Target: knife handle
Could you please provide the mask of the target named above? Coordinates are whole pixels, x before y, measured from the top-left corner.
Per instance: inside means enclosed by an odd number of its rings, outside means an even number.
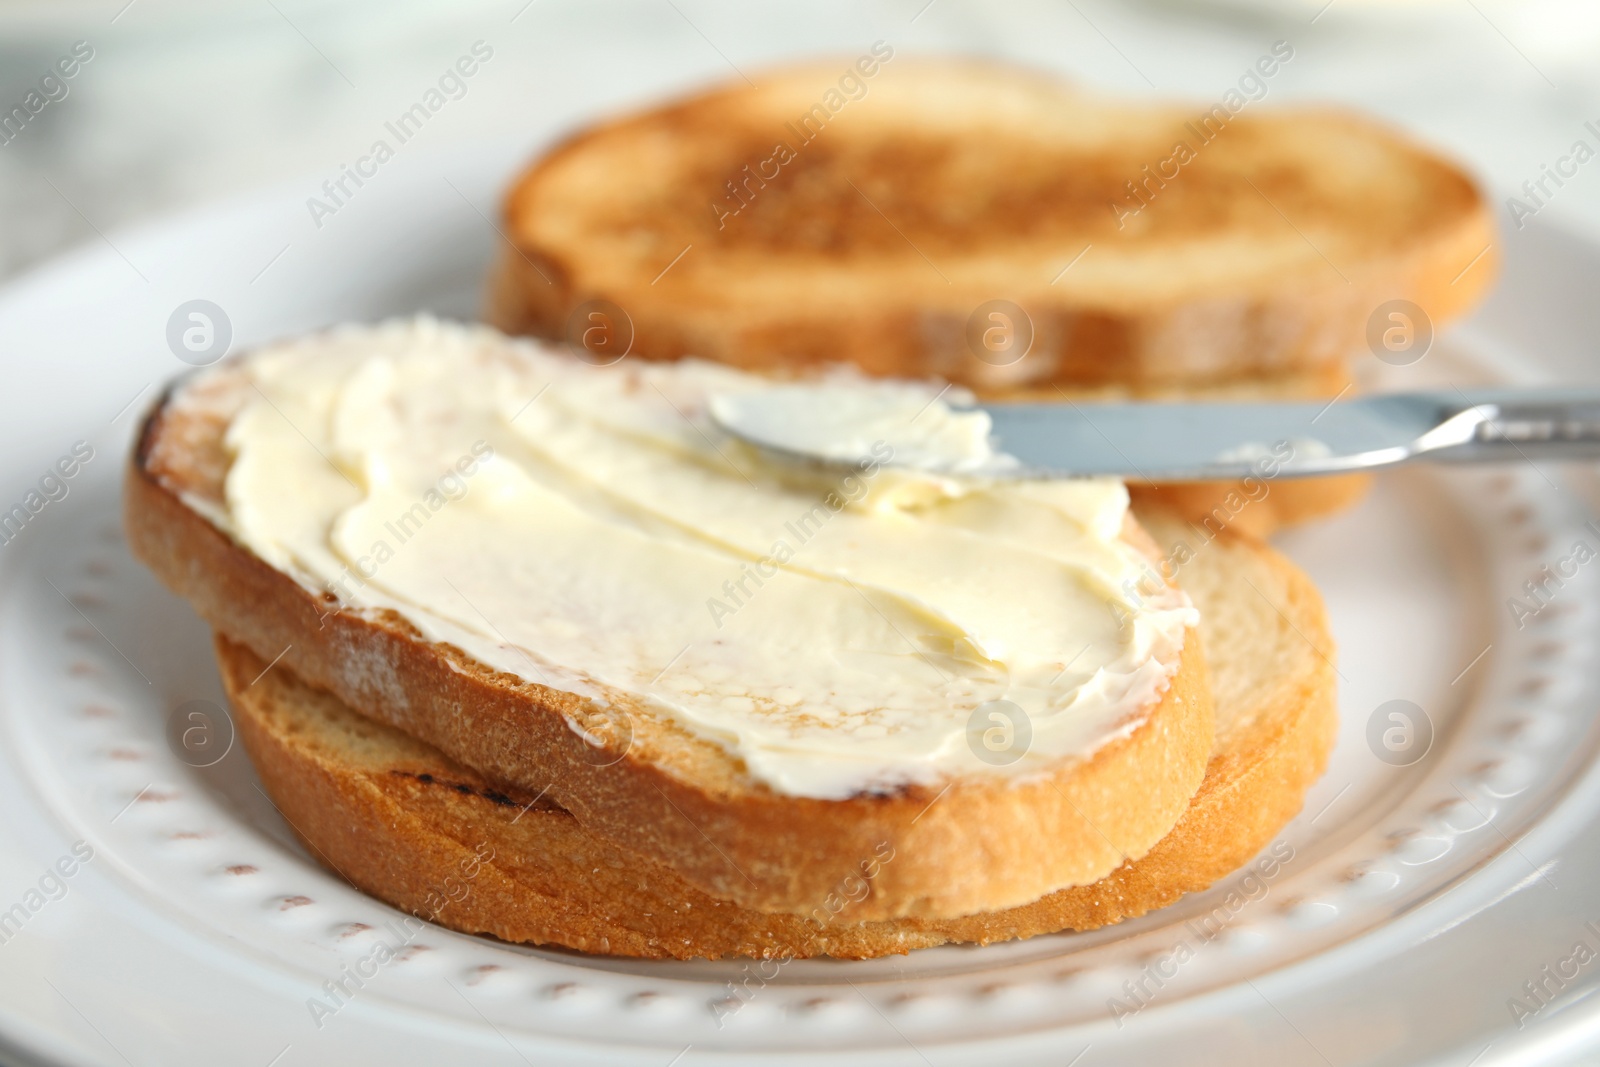
[[[1583,459],[1600,457],[1600,391],[1590,388],[1477,395],[1467,404],[1459,404],[1439,430],[1454,429],[1440,435],[1445,438],[1433,452],[1432,458],[1447,461],[1474,462],[1523,459]]]

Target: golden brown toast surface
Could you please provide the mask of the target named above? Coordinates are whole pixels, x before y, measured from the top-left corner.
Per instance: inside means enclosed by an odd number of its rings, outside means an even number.
[[[1118,104],[1088,96],[1040,73],[976,62],[892,57],[833,112],[823,105],[843,63],[758,73],[754,89],[741,83],[592,128],[553,150],[524,174],[506,197],[506,228],[517,247],[504,253],[491,285],[491,319],[506,329],[563,338],[579,305],[603,299],[622,311],[635,353],[653,359],[692,354],[758,368],[847,361],[888,376],[939,375],[985,390],[1037,383],[1122,387],[1138,392],[1232,381],[1335,379],[1378,303],[1401,296],[1419,302],[1439,325],[1472,304],[1494,271],[1492,255],[1458,278],[1490,243],[1491,225],[1481,194],[1461,170],[1369,120],[1332,110]],[[1022,359],[975,354],[971,319],[993,299],[1020,306],[1033,339]]]

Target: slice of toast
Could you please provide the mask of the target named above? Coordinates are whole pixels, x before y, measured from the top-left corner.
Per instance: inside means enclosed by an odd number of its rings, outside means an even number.
[[[1458,167],[1375,122],[1337,110],[1235,102],[1215,107],[1121,103],[1094,97],[1037,72],[975,61],[897,57],[887,48],[853,68],[845,61],[778,70],[587,129],[546,153],[515,181],[504,202],[506,242],[490,277],[486,317],[502,329],[661,359],[692,355],[772,372],[845,361],[876,375],[952,379],[986,397],[1293,399],[1337,396],[1351,384],[1347,358],[1366,349],[1369,323],[1387,301],[1412,300],[1437,329],[1476,303],[1496,273],[1492,217],[1478,188]],[[1290,484],[1243,520],[1254,533],[1338,510],[1363,494],[1364,476]],[[1196,520],[1214,512],[1236,485],[1215,485],[1153,495]]]
[[[686,958],[727,956],[867,958],[950,942],[986,943],[1067,929],[1090,929],[1143,913],[1210,885],[1250,860],[1299,809],[1306,791],[1324,767],[1336,733],[1332,646],[1320,598],[1306,577],[1260,541],[1234,534],[1211,536],[1185,523],[1158,516],[1146,522],[1169,551],[1181,541],[1193,551],[1179,573],[1203,612],[1202,631],[1217,692],[1218,733],[1206,777],[1182,819],[1155,848],[1093,885],[1063,890],[1028,905],[949,920],[904,918],[862,922],[857,901],[903,857],[897,849],[874,856],[874,867],[842,881],[801,914],[764,914],[709,896],[671,870],[590,833],[570,814],[534,793],[501,787],[400,731],[379,724],[220,634],[216,651],[240,736],[275,803],[314,857],[354,885],[406,911],[461,931],[613,955]]]
[[[936,376],[991,393],[1049,385],[1143,395],[1244,383],[1286,394],[1333,395],[1347,383],[1345,357],[1363,347],[1368,319],[1381,302],[1404,297],[1422,306],[1436,328],[1474,303],[1494,274],[1491,219],[1481,193],[1460,169],[1375,122],[1333,109],[1156,105],[1099,100],[1040,73],[982,62],[881,58],[855,100],[836,92],[844,62],[775,71],[581,131],[543,156],[518,179],[504,201],[508,237],[490,286],[490,320],[508,331],[571,338],[572,316],[590,301],[608,301],[627,316],[633,352],[648,359],[694,355],[763,370],[845,361],[886,377]]]
[[[751,776],[729,750],[622,693],[612,698],[631,724],[624,732],[589,698],[492,669],[452,644],[429,640],[403,616],[380,609],[341,610],[336,595],[309,587],[251,552],[218,521],[229,460],[222,435],[253,387],[243,359],[220,365],[162,399],[148,418],[127,472],[124,503],[126,529],[133,552],[219,632],[380,722],[398,728],[504,788],[544,795],[574,815],[587,832],[677,873],[703,893],[761,911],[805,911],[887,846],[901,858],[872,883],[872,894],[857,906],[861,918],[911,915],[940,918],[1026,903],[1063,886],[1087,884],[1153,847],[1181,816],[1203,776],[1212,741],[1211,701],[1197,635],[1190,629],[1163,693],[1128,723],[1127,732],[1080,759],[1065,759],[1030,777],[968,776],[835,800],[779,793]],[[592,738],[613,739],[598,760]]]

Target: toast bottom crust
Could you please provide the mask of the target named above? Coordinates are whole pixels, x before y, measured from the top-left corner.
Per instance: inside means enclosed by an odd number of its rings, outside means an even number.
[[[410,913],[460,931],[602,954],[648,957],[869,958],[954,942],[981,944],[1066,930],[1092,929],[1145,913],[1210,885],[1247,862],[1300,808],[1306,791],[1324,768],[1337,729],[1326,617],[1311,582],[1265,547],[1229,534],[1206,566],[1223,565],[1230,551],[1267,564],[1238,596],[1265,600],[1243,606],[1272,627],[1289,626],[1315,651],[1263,664],[1241,689],[1257,695],[1248,710],[1238,709],[1187,812],[1153,850],[1094,884],[1061,890],[1027,905],[951,919],[853,920],[850,905],[869,889],[848,879],[807,915],[762,913],[711,897],[670,870],[585,831],[571,814],[534,796],[500,787],[403,732],[367,719],[279,666],[263,675],[265,661],[220,634],[215,647],[241,739],[274,802],[310,852],[351,884]],[[1248,654],[1255,637],[1238,641],[1208,641],[1227,655]],[[892,850],[876,863],[893,864]]]

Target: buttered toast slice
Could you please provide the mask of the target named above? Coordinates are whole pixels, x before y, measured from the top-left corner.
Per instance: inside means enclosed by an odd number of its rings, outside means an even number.
[[[1344,359],[1364,347],[1369,317],[1387,300],[1415,301],[1438,327],[1475,303],[1494,274],[1491,218],[1478,188],[1459,168],[1376,122],[1340,111],[1234,100],[1214,107],[1121,102],[1091,96],[1042,73],[982,62],[903,57],[886,48],[858,72],[843,62],[777,70],[586,129],[548,152],[515,181],[503,205],[508,238],[490,282],[490,320],[502,328],[661,359],[693,355],[751,368],[792,368],[847,360],[878,376],[939,376],[991,394],[1038,386],[1123,395],[1194,394],[1235,384],[1281,396],[1334,395],[1348,382]]]
[[[148,418],[127,476],[124,514],[132,550],[223,635],[375,720],[401,730],[504,789],[558,803],[591,835],[676,874],[703,894],[763,912],[806,912],[887,847],[898,858],[875,878],[858,917],[949,917],[1027,903],[1064,886],[1087,884],[1154,847],[1180,817],[1201,780],[1211,746],[1211,700],[1191,607],[1165,580],[1116,483],[1000,483],[960,487],[866,468],[831,486],[736,455],[703,414],[710,391],[756,387],[760,381],[712,363],[593,365],[489,332],[418,320],[338,330],[220,363],[170,392]]]
[[[590,833],[571,814],[531,792],[500,787],[399,730],[380,724],[277,666],[219,634],[216,650],[241,739],[272,798],[315,858],[358,887],[413,914],[465,932],[613,955],[657,957],[872,957],[950,942],[989,942],[1068,929],[1089,929],[1138,915],[1210,885],[1251,860],[1299,809],[1306,791],[1324,767],[1336,733],[1332,646],[1319,596],[1304,575],[1259,541],[1229,533],[1213,539],[1172,518],[1143,516],[1168,554],[1185,545],[1179,572],[1203,613],[1201,627],[1216,689],[1218,733],[1204,781],[1181,820],[1152,850],[1092,885],[1059,891],[1031,904],[959,918],[862,921],[858,904],[904,855],[887,848],[799,915],[758,912],[709,896],[674,871]]]

